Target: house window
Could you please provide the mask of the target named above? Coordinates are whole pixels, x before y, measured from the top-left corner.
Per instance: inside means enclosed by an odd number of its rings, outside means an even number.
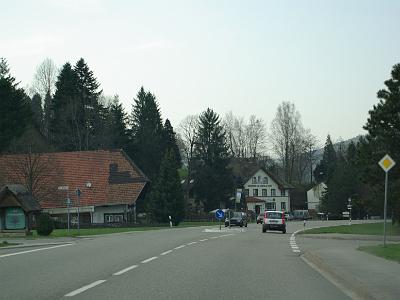
[[[263,184],[268,184],[268,177],[264,177],[263,180]]]
[[[266,205],[266,209],[269,210],[274,210],[272,211],[276,210],[276,203],[274,202],[267,202]]]
[[[256,180],[257,180],[256,177],[254,177],[252,178],[252,182],[253,184],[257,183]]]
[[[107,223],[120,223],[124,221],[124,215],[122,214],[104,214],[104,222]]]
[[[253,189],[253,196],[258,196],[258,189]]]
[[[275,189],[271,189],[271,196],[276,196],[276,190]]]
[[[282,211],[286,211],[286,202],[281,202],[281,209]]]
[[[267,189],[262,189],[262,196],[265,197],[267,196]]]
[[[245,189],[244,192],[246,197],[250,196],[249,195],[249,189]]]
[[[281,191],[281,196],[285,196],[285,190],[283,188]]]
[[[261,176],[258,176],[257,182],[260,183],[261,183]]]

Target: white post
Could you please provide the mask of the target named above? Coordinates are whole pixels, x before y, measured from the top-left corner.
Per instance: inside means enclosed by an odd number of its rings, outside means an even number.
[[[386,247],[386,228],[387,210],[387,199],[388,181],[388,172],[386,172],[385,179],[385,191],[384,208],[384,242],[384,247]]]
[[[172,220],[170,215],[169,218],[170,221],[169,222],[170,224],[171,229],[172,227]]]

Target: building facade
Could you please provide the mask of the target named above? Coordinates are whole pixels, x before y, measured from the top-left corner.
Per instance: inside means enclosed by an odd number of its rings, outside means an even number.
[[[254,211],[257,215],[258,214],[266,210],[286,211],[290,211],[290,191],[293,187],[273,175],[263,168],[259,168],[244,184],[244,191],[246,198],[247,206],[248,210]]]
[[[77,223],[79,214],[79,223],[120,223],[128,221],[128,217],[134,213],[135,205],[147,182],[149,181],[145,175],[127,155],[122,149],[110,150],[85,151],[32,154],[5,155],[0,157],[0,178],[3,184],[16,183],[26,185],[26,170],[37,170],[33,175],[36,184],[32,188],[33,192],[43,211],[49,213],[55,220],[66,223],[69,213],[71,224]]]
[[[308,210],[313,210],[317,212],[320,212],[320,207],[321,201],[323,194],[326,190],[327,186],[323,183],[319,183],[307,191],[307,200]]]

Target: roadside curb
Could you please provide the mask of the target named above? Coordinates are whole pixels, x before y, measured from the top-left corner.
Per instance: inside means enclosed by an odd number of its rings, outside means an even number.
[[[0,250],[12,249],[27,248],[37,247],[48,246],[54,246],[66,244],[71,244],[76,242],[74,241],[67,241],[63,242],[59,242],[45,243],[27,244],[22,244],[9,246],[5,247],[1,247]]]
[[[361,235],[337,234],[333,233],[323,234],[325,233],[317,234],[312,234],[300,233],[301,237],[308,238],[323,239],[344,240],[350,240],[371,241],[382,241],[382,236],[378,235]],[[390,237],[387,237],[387,240],[393,242],[400,242],[400,236],[394,236]]]
[[[349,275],[342,274],[333,270],[334,269],[330,267],[316,254],[311,251],[307,251],[300,256],[303,261],[309,266],[320,274],[326,279],[341,290],[341,291],[352,299],[357,300],[378,300],[368,292],[368,287],[363,284],[353,277]]]

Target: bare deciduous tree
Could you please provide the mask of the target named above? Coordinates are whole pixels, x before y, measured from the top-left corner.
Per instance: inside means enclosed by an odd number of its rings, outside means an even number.
[[[294,104],[289,102],[283,102],[278,107],[275,117],[271,124],[271,140],[274,151],[281,161],[283,167],[285,180],[292,183],[293,175],[294,164],[298,154],[302,152],[302,132],[303,130],[300,113],[296,109]]]
[[[57,78],[58,72],[57,68],[53,61],[49,58],[46,58],[42,63],[37,66],[36,72],[34,76],[33,87],[36,92],[41,95],[42,99],[45,99],[47,93],[52,96],[55,88],[55,83]]]

